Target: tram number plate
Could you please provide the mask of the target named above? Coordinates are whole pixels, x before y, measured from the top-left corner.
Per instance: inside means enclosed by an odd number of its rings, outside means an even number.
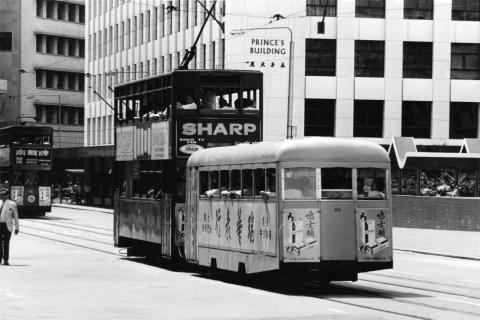
[[[341,208],[334,208],[334,212],[341,212]]]

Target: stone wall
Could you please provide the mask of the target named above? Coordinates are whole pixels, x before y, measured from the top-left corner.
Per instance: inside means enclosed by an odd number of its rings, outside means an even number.
[[[434,197],[407,196],[393,195],[393,227],[417,228],[473,231],[480,231],[480,198],[464,198]]]

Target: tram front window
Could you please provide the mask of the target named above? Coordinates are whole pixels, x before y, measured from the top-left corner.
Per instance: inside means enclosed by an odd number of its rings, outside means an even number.
[[[348,168],[322,168],[321,171],[322,195],[322,199],[353,199],[352,186],[352,169]]]
[[[367,168],[357,169],[357,191],[359,200],[377,200],[386,199],[386,170],[384,169]]]
[[[284,196],[286,200],[306,200],[315,199],[316,191],[316,170],[313,168],[289,168],[284,170]]]

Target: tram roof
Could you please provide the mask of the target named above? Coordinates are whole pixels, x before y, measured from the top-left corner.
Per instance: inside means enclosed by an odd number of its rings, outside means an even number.
[[[221,165],[228,165],[254,163],[289,162],[366,162],[389,163],[390,161],[388,154],[381,146],[375,143],[361,140],[321,137],[316,137],[281,141],[283,142],[264,142],[253,144],[243,144],[234,146],[203,149],[192,154],[189,159],[187,165],[192,166]]]

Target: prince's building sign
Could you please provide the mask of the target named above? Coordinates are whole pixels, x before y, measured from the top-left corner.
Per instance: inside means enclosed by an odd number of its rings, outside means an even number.
[[[220,146],[231,145],[239,143],[246,143],[257,142],[261,140],[261,130],[260,119],[198,119],[178,119],[177,124],[177,157],[187,157],[196,151],[206,148]]]

